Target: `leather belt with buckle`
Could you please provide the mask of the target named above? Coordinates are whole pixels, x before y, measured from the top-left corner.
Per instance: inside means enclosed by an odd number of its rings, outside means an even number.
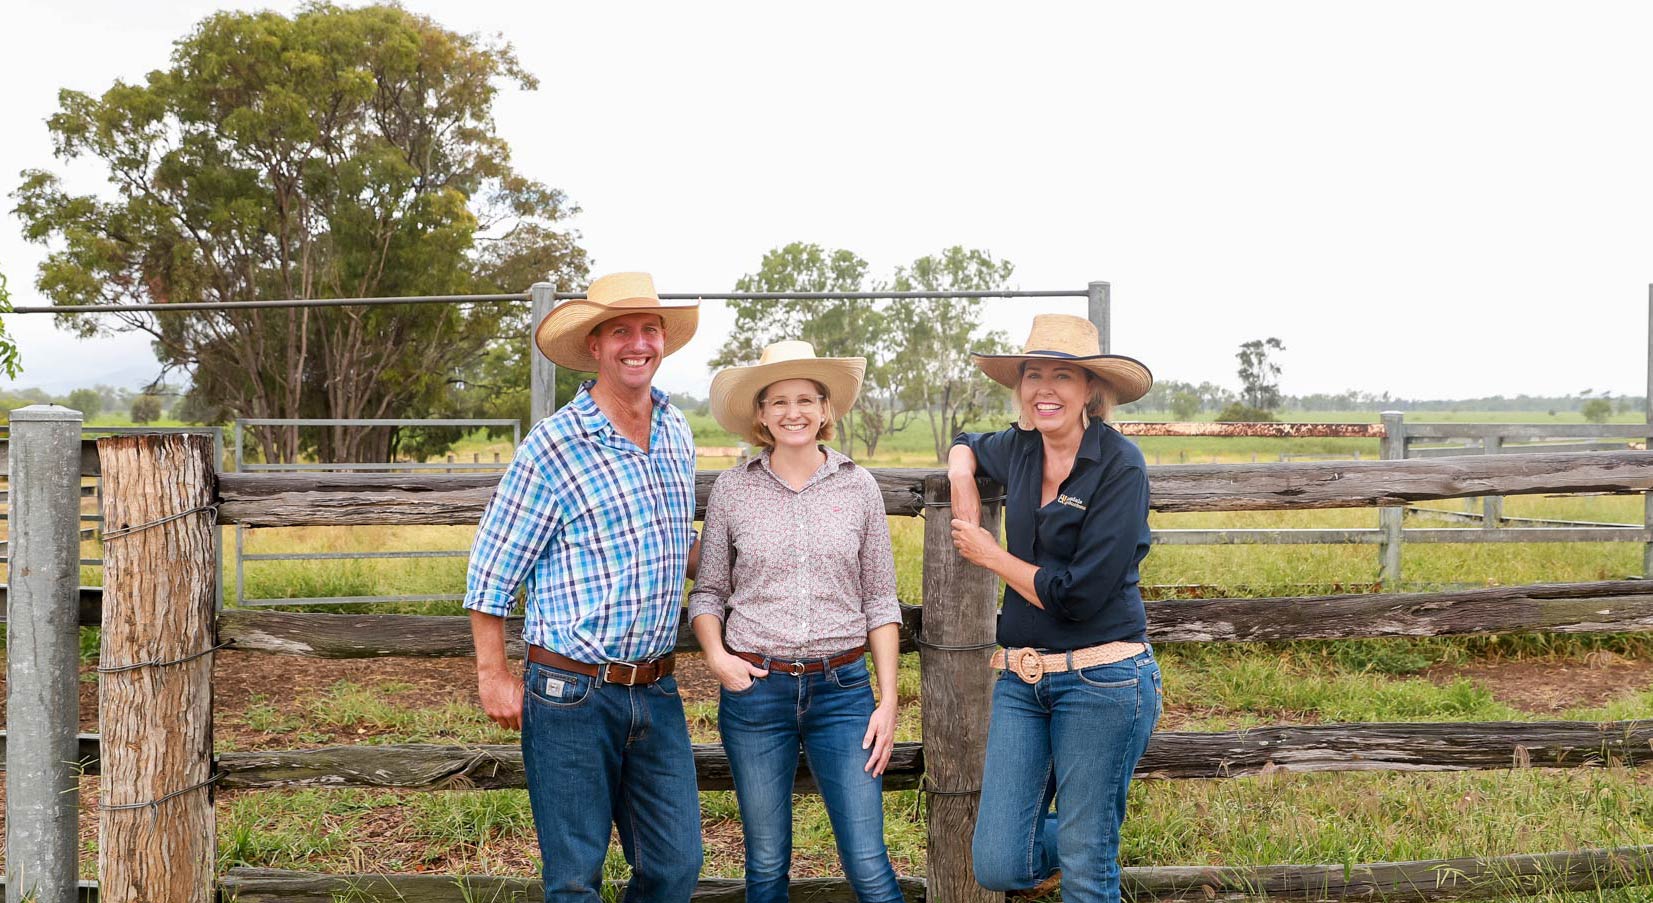
[[[732,654],[752,664],[772,670],[795,676],[834,669],[861,659],[866,653],[866,647],[863,645],[826,659],[816,659],[788,661],[737,650],[729,650]]]
[[[602,682],[625,686],[638,686],[651,685],[672,674],[675,668],[675,654],[671,653],[649,662],[619,662],[597,665],[578,661],[539,646],[528,645],[528,659],[533,662],[562,670],[597,678]]]

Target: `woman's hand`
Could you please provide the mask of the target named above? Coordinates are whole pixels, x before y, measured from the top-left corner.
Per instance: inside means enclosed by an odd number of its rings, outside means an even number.
[[[766,677],[769,672],[731,653],[724,652],[715,655],[708,653],[706,657],[706,664],[723,687],[733,692],[739,692],[748,689],[754,680]]]
[[[956,548],[960,555],[970,562],[979,566],[991,568],[994,561],[1002,551],[993,535],[978,525],[959,518],[951,520],[952,536]]]
[[[863,741],[862,748],[871,750],[864,771],[879,777],[887,767],[893,751],[897,707],[894,698],[878,705],[870,719]]]

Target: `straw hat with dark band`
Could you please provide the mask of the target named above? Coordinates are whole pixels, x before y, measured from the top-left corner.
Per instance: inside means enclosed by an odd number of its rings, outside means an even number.
[[[573,299],[561,302],[541,321],[535,332],[535,343],[542,353],[559,366],[582,371],[595,371],[598,363],[588,350],[587,340],[594,328],[608,319],[635,313],[654,313],[662,317],[665,331],[664,355],[669,355],[685,346],[691,339],[698,325],[698,302],[661,303],[650,274],[638,272],[608,274],[590,283],[586,299]]]
[[[825,386],[834,414],[840,416],[854,406],[862,384],[866,363],[865,358],[816,358],[812,344],[801,341],[782,341],[766,346],[757,364],[731,367],[718,371],[710,383],[710,410],[717,422],[727,430],[753,444],[762,444],[754,429],[754,407],[759,392],[769,385],[784,380],[798,378],[813,380]]]
[[[1093,373],[1109,387],[1114,404],[1126,404],[1142,397],[1152,388],[1153,376],[1145,364],[1126,356],[1100,353],[1100,341],[1096,326],[1087,319],[1070,315],[1043,314],[1035,316],[1032,329],[1021,353],[996,355],[971,354],[972,360],[984,373],[997,382],[1013,389],[1018,386],[1023,362],[1034,360],[1059,361],[1072,364]]]

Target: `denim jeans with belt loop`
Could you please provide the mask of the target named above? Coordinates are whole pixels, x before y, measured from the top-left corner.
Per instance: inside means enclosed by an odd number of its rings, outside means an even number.
[[[617,831],[633,875],[622,898],[625,903],[686,903],[695,890],[703,858],[698,790],[693,754],[675,678],[668,676],[651,685],[630,687],[532,662],[527,665],[522,725],[522,747],[530,801],[542,857],[543,899],[549,903],[599,903],[603,868],[612,829]]]
[[[1063,899],[1069,903],[1113,903],[1120,900],[1119,840],[1131,777],[1161,713],[1163,692],[1159,667],[1150,650],[1121,661],[1078,670],[1070,670],[1044,674],[1031,685],[1007,668],[999,674],[994,687],[980,808],[972,846],[976,881],[989,890],[1005,891],[1033,887],[1060,867]]]
[[[770,659],[763,663],[770,673],[742,691],[721,691],[718,724],[728,758],[744,830],[746,903],[787,903],[792,849],[792,796],[800,749],[806,756],[831,822],[842,866],[860,903],[897,903],[903,898],[884,842],[882,780],[864,769],[872,751],[861,746],[875,706],[865,657],[833,669],[795,675],[788,672],[793,662]]]

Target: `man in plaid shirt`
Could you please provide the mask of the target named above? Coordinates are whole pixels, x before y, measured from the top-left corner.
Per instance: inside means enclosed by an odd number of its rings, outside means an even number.
[[[702,861],[698,794],[692,752],[672,669],[683,586],[694,543],[694,444],[687,422],[651,382],[662,358],[686,344],[698,323],[696,305],[662,305],[647,273],[621,273],[594,280],[585,299],[563,302],[536,328],[535,343],[555,364],[598,374],[568,404],[530,430],[480,521],[469,564],[465,607],[470,610],[482,706],[495,723],[522,730],[524,764],[541,852],[544,900],[598,902],[611,828],[616,829],[633,872],[625,903],[683,903],[693,894]],[[527,672],[521,678],[506,663],[504,619],[525,584]]]

